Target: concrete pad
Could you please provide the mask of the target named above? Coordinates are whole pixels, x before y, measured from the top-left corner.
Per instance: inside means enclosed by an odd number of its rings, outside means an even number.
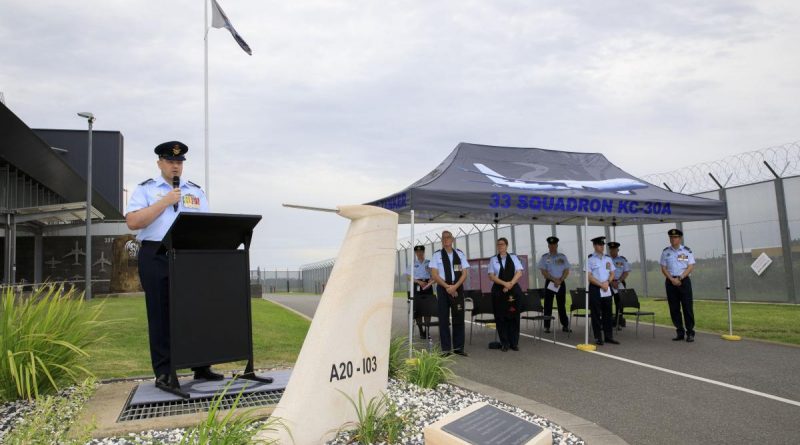
[[[94,426],[92,433],[92,438],[98,438],[124,435],[154,429],[182,428],[195,426],[207,418],[208,412],[201,412],[190,414],[120,422],[117,421],[130,396],[134,390],[141,382],[125,381],[99,385],[95,393],[86,404],[78,417],[76,425],[85,426]],[[248,412],[259,418],[265,418],[271,415],[275,407],[275,405],[255,408],[245,408],[237,409],[238,413]],[[225,416],[229,411],[225,410],[218,413],[218,417]]]

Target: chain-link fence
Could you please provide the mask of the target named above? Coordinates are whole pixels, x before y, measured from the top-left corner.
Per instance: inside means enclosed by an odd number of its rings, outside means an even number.
[[[692,278],[695,298],[722,300],[726,298],[726,262],[724,241],[728,243],[730,253],[732,298],[738,301],[800,303],[800,198],[800,142],[729,157],[719,161],[692,166],[673,172],[644,176],[650,182],[680,192],[708,198],[721,199],[727,201],[729,216],[727,237],[723,237],[724,221],[687,222],[677,225],[683,229],[685,244],[691,248],[697,260]],[[545,284],[535,263],[547,250],[546,238],[554,234],[560,239],[559,250],[567,255],[572,265],[567,282],[568,288],[583,287],[583,262],[592,246],[583,246],[583,226],[549,225],[508,225],[495,227],[491,225],[450,225],[445,228],[457,236],[454,245],[464,251],[469,259],[485,258],[494,255],[495,238],[509,238],[511,252],[528,255],[527,270],[530,286],[541,287]],[[627,258],[633,269],[628,279],[628,286],[647,296],[665,297],[664,278],[661,274],[659,263],[661,252],[669,244],[667,230],[676,226],[670,223],[616,227],[589,227],[588,239],[602,235],[621,243],[620,254]],[[399,239],[395,275],[395,291],[407,291],[408,281],[406,275],[413,260],[412,245],[426,245],[426,256],[441,248],[440,234],[443,228],[420,233],[413,239]],[[335,261],[327,260],[301,267],[305,292],[321,293]],[[750,267],[762,253],[773,261],[760,276]]]
[[[304,292],[303,278],[301,270],[295,270],[274,268],[272,269],[258,269],[250,271],[250,275],[251,285],[260,285],[263,293],[279,293]]]

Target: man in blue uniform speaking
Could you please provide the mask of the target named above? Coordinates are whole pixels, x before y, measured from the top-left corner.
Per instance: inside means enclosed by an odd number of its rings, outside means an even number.
[[[665,284],[667,297],[671,318],[676,330],[677,334],[672,341],[681,341],[685,337],[687,342],[693,342],[695,337],[693,307],[693,297],[690,276],[694,268],[695,260],[692,250],[682,244],[683,233],[678,229],[670,229],[668,233],[670,245],[663,250],[660,261],[661,270],[666,279]],[[683,321],[681,315],[681,310],[683,310]]]
[[[178,387],[176,374],[170,372],[171,366],[169,313],[169,271],[167,254],[163,251],[159,252],[162,239],[180,212],[208,212],[208,204],[205,194],[199,186],[182,178],[183,163],[188,147],[177,140],[159,144],[154,151],[158,157],[157,164],[161,174],[138,185],[129,202],[126,213],[126,224],[132,230],[139,230],[137,238],[141,243],[138,259],[140,281],[145,292],[151,360],[156,379],[156,387],[169,392]],[[193,368],[195,379],[222,380],[223,375],[212,372],[209,366]]]

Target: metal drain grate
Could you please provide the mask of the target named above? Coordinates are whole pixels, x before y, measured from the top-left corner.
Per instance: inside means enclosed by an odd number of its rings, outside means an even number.
[[[188,414],[208,411],[214,400],[213,397],[142,404],[130,406],[130,401],[133,395],[132,391],[117,421],[120,422]],[[264,391],[242,394],[236,408],[245,408],[275,405],[279,402],[284,391],[282,388],[277,390]],[[220,404],[220,410],[226,410],[232,408],[238,394],[225,394]]]

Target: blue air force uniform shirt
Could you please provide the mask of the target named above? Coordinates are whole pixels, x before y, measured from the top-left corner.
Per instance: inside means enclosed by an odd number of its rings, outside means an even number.
[[[687,247],[681,244],[678,249],[674,249],[670,246],[666,247],[662,252],[660,260],[660,265],[665,266],[668,272],[672,276],[679,276],[687,269],[689,265],[695,264],[695,258],[691,250]]]
[[[602,254],[592,253],[588,258],[586,265],[586,271],[590,272],[594,278],[600,282],[609,281],[611,274],[614,270],[613,260],[610,256]]]
[[[488,274],[493,274],[498,277],[500,274],[501,260],[503,268],[505,268],[509,257],[512,259],[514,266],[515,273],[523,270],[523,266],[516,254],[507,254],[505,257],[498,261],[497,255],[491,257],[489,264],[488,270]]]
[[[201,188],[192,182],[180,179],[181,198],[176,212],[172,206],[167,207],[151,224],[139,231],[137,237],[138,241],[161,241],[179,213],[184,212],[208,212],[209,210],[207,198]],[[173,189],[172,184],[167,182],[160,174],[157,178],[150,179],[140,184],[135,190],[129,201],[126,214],[151,206],[162,198]]]
[[[615,279],[619,280],[622,276],[624,272],[630,272],[632,269],[627,259],[623,256],[619,256],[615,257],[611,257],[614,267],[614,275]]]
[[[564,271],[570,268],[570,264],[566,256],[562,253],[558,252],[555,254],[551,254],[548,252],[541,257],[538,263],[538,268],[541,270],[546,270],[549,274],[555,278],[559,278],[563,275]]]
[[[413,279],[418,280],[429,280],[431,277],[429,266],[431,260],[425,259],[421,262],[415,257],[413,267]],[[406,275],[411,275],[411,268],[407,267],[406,271]]]
[[[453,257],[454,253],[458,255],[461,263],[461,269],[467,269],[470,267],[465,254],[460,249],[453,249],[453,253],[448,253],[443,249],[441,250],[437,250],[432,256],[429,266],[431,270],[436,269],[439,275],[442,279],[447,279],[442,260],[442,254],[447,254],[450,262],[452,276],[455,281],[455,271],[453,265]]]

